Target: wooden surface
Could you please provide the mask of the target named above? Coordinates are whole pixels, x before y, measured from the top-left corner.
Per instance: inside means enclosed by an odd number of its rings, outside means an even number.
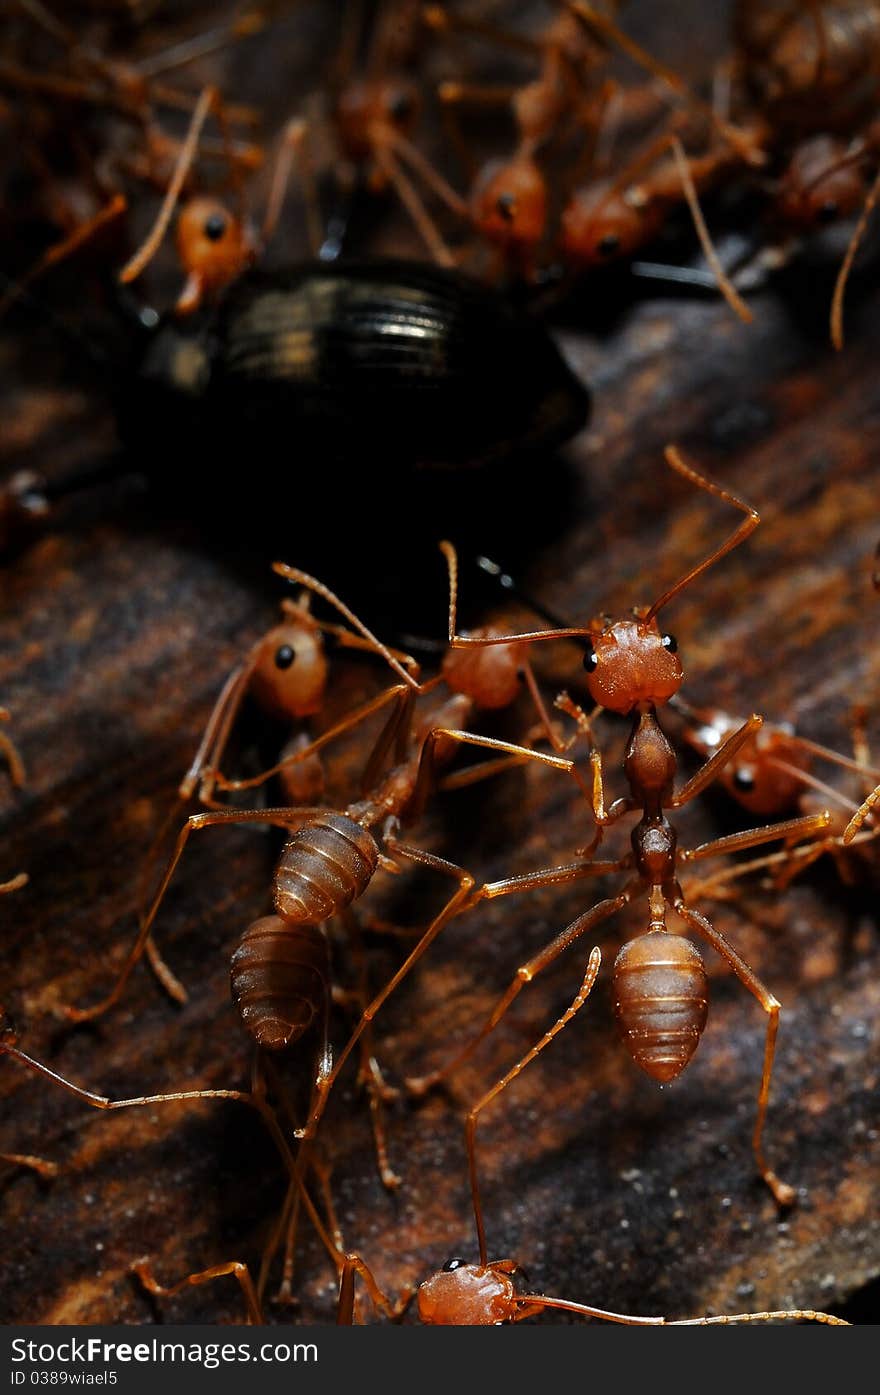
[[[497,511],[450,483],[444,504],[464,541],[500,551],[549,607],[579,619],[649,601],[731,525],[729,513],[664,470],[661,447],[672,440],[762,511],[758,533],[670,607],[663,620],[678,638],[689,699],[795,721],[807,736],[848,750],[848,711],[856,700],[869,705],[873,743],[880,746],[877,599],[869,582],[878,516],[880,296],[868,272],[850,301],[847,351],[835,356],[825,340],[829,274],[811,267],[778,279],[753,298],[754,325],[740,326],[721,302],[614,279],[601,299],[589,287],[554,318],[566,354],[595,390],[595,416],[554,473],[513,474],[497,485]],[[210,830],[195,838],[156,926],[159,940],[192,996],[183,1010],[167,1002],[146,968],[138,969],[122,1004],[93,1028],[62,1028],[58,1005],[93,1000],[108,983],[134,930],[142,863],[226,672],[274,619],[281,590],[268,573],[280,538],[179,517],[123,484],[72,510],[65,525],[5,564],[0,617],[0,700],[10,708],[29,778],[21,794],[3,786],[3,876],[27,870],[29,887],[2,902],[2,999],[21,1030],[23,1046],[75,1081],[113,1095],[246,1082],[249,1054],[228,997],[228,957],[240,931],[265,909],[276,840],[252,829]],[[834,1307],[875,1322],[880,1250],[877,1095],[880,1004],[875,865],[850,888],[823,862],[783,896],[757,888],[710,913],[784,1005],[766,1141],[773,1164],[800,1189],[798,1205],[783,1219],[753,1172],[750,1144],[765,1027],[758,1005],[712,957],[710,1026],[686,1075],[665,1091],[637,1073],[615,1035],[607,984],[616,948],[645,924],[643,902],[602,929],[603,973],[587,1008],[481,1123],[480,1156],[491,1254],[519,1259],[534,1288],[625,1312],[688,1315],[782,1306]],[[232,1258],[256,1264],[285,1187],[273,1148],[256,1119],[238,1105],[174,1105],[101,1116],[9,1062],[0,1062],[0,1148],[54,1158],[62,1174],[50,1184],[18,1171],[0,1179],[2,1318],[12,1322],[242,1321],[242,1303],[231,1279],[154,1306],[127,1275],[131,1261],[147,1253],[163,1281]],[[581,979],[588,943],[526,990],[507,1022],[444,1094],[389,1110],[389,1147],[404,1184],[395,1196],[382,1191],[373,1160],[364,1098],[349,1075],[328,1112],[326,1135],[342,1229],[390,1291],[419,1281],[452,1254],[476,1257],[463,1151],[463,1111],[563,1011]],[[392,1080],[441,1060],[493,1004],[517,966],[587,905],[588,887],[506,899],[454,923],[378,1021],[379,1055]],[[491,879],[569,858],[590,833],[585,807],[561,776],[531,768],[441,799],[411,838]],[[3,333],[2,447],[12,465],[85,463],[113,441],[105,405],[48,334],[21,320]],[[443,634],[444,593],[429,502],[418,543],[395,554],[354,529],[342,560],[332,511],[291,521],[284,559],[321,567],[387,636]],[[297,1267],[298,1318],[333,1321],[333,1271],[306,1228]],[[438,904],[445,886],[378,879],[371,909],[412,925]],[[720,795],[681,814],[683,845],[747,823]],[[382,681],[373,665],[336,659],[327,720]],[[560,644],[540,657],[546,681],[582,693],[578,654]],[[490,602],[466,571],[464,622],[513,614]],[[404,952],[396,941],[370,942],[371,980],[379,985]],[[368,733],[334,763],[333,786],[344,796]],[[484,728],[516,736],[531,721],[525,706]],[[260,733],[252,716],[238,756],[254,761]],[[606,749],[619,752],[622,723],[602,723]]]

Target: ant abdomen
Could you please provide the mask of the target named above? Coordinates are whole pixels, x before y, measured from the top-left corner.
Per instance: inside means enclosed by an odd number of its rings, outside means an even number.
[[[658,931],[643,935],[623,946],[614,964],[615,1014],[626,1045],[635,1063],[652,1078],[662,1083],[675,1079],[683,1070],[696,1050],[707,1019],[708,1005],[708,984],[701,956],[695,946],[679,935]]]
[[[329,945],[323,930],[316,925],[304,924],[293,927],[280,917],[275,915],[259,918],[245,932],[231,958],[231,985],[232,997],[244,1027],[260,1047],[272,1051],[282,1050],[300,1038],[326,1007],[330,977]]]
[[[370,881],[378,863],[378,846],[369,831],[343,814],[328,811],[294,833],[284,847],[274,876],[274,903],[277,914],[290,925],[317,925],[343,910],[363,893]]]

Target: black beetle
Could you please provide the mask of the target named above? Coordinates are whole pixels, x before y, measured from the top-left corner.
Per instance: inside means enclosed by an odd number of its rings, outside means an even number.
[[[499,546],[510,556],[508,535],[521,527],[509,509],[521,505],[529,457],[560,444],[584,426],[589,413],[590,394],[568,368],[543,324],[500,292],[455,271],[413,262],[378,260],[305,263],[288,269],[248,271],[227,291],[217,306],[183,322],[130,313],[127,338],[99,369],[116,411],[123,456],[90,463],[79,475],[44,480],[30,469],[19,470],[0,491],[0,548],[15,545],[53,520],[57,506],[75,490],[133,471],[146,478],[175,515],[203,529],[208,520],[236,548],[250,538],[266,552],[295,544],[299,560],[311,542],[326,574],[326,545],[333,539],[333,556],[364,557],[364,545],[392,539],[399,553],[407,537],[413,549],[449,530],[462,541],[469,525],[482,547]],[[566,507],[562,484],[550,482],[547,460],[541,457],[547,520]],[[402,506],[406,513],[406,530],[396,524]]]
[[[168,440],[195,432],[210,459],[212,446],[247,452],[248,473],[281,478],[295,461],[298,470],[340,461],[354,474],[361,463],[380,461],[387,468],[480,466],[561,443],[582,427],[588,416],[589,394],[569,370],[543,326],[495,290],[455,272],[414,262],[380,261],[309,263],[284,270],[247,272],[228,290],[216,312],[194,325],[166,322],[154,332],[117,405],[122,440],[141,455],[156,448],[159,456],[146,467],[152,475],[168,460]],[[166,442],[162,452],[155,439],[158,431]]]

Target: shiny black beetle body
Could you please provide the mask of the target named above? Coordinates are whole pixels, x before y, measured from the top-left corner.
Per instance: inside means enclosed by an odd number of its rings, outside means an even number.
[[[216,311],[195,325],[163,324],[153,333],[117,407],[123,440],[141,453],[152,451],[160,434],[165,446],[147,468],[154,475],[173,457],[169,443],[184,436],[202,444],[206,467],[216,446],[245,455],[249,473],[268,473],[279,482],[289,465],[299,468],[341,462],[348,476],[381,460],[384,468],[481,466],[561,443],[581,428],[588,416],[589,394],[569,370],[543,326],[496,291],[456,273],[420,264],[395,261],[340,262],[247,273],[231,288]]]

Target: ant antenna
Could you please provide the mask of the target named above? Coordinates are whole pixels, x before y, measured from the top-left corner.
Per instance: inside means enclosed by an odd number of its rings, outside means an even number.
[[[164,199],[151,231],[139,249],[129,260],[119,273],[119,280],[125,285],[137,278],[155,255],[166,233],[188,173],[195,157],[202,128],[212,110],[216,111],[219,98],[218,90],[208,85],[202,91],[193,112],[188,132],[180,149],[176,165]]]
[[[759,513],[734,494],[701,474],[685,461],[677,447],[669,444],[663,452],[667,465],[697,487],[726,501],[747,515],[722,545],[683,576],[654,603],[642,618],[642,623],[650,623],[663,607],[699,576],[742,542],[754,531],[760,521]]]
[[[878,173],[870,187],[862,208],[860,216],[851,237],[834,289],[830,319],[830,329],[833,346],[838,351],[842,350],[844,343],[843,310],[846,285],[859,247],[880,194],[880,173]]]
[[[497,581],[498,585],[504,590],[550,624],[563,629],[573,629],[571,621],[560,617],[537,600],[529,593],[521,589],[511,576],[503,570],[501,566],[488,557],[480,555],[475,559],[477,567]]]
[[[333,606],[386,661],[408,686],[416,691],[421,691],[420,686],[412,674],[353,612],[332,590],[315,578],[299,569],[277,561],[273,566],[273,570],[279,575],[312,591]]]

